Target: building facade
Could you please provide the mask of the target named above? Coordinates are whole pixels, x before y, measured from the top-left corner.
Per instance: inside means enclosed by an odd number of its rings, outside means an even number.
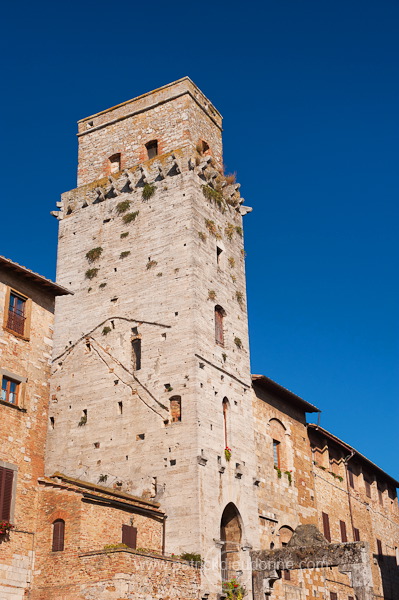
[[[396,488],[399,483],[349,446],[322,428],[307,423],[306,414],[320,411],[267,377],[250,374],[242,218],[247,212],[234,177],[223,172],[221,115],[187,77],[78,122],[79,155],[77,188],[64,194],[54,214],[60,223],[56,285],[4,259],[4,282],[0,299],[5,310],[1,350],[2,405],[7,421],[0,463],[2,520],[16,525],[0,538],[0,561],[5,599],[18,600],[26,593],[34,600],[140,599],[145,600],[238,598],[243,589],[252,594],[251,551],[291,547],[297,526],[316,525],[321,533],[316,544],[342,544],[343,553],[354,542],[366,551],[371,580],[363,598],[399,599],[399,521]],[[307,562],[300,568],[277,569],[260,595],[278,600],[355,600],[353,575],[327,564],[315,567]],[[226,592],[226,583],[235,580],[238,589]],[[54,295],[56,299],[54,337],[52,331]],[[52,369],[50,378],[49,363],[52,342]]]

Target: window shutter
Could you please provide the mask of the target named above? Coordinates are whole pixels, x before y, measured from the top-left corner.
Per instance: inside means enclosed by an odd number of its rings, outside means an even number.
[[[0,466],[0,519],[6,521],[10,521],[11,511],[12,495],[14,471]]]
[[[358,528],[353,528],[353,533],[354,541],[360,541],[360,533]]]
[[[322,512],[323,527],[324,535],[327,540],[327,541],[331,542],[331,538],[329,522],[329,517],[327,513]]]
[[[330,592],[330,600],[337,600],[338,597],[336,592]]]
[[[341,541],[344,543],[348,541],[347,538],[346,525],[344,521],[340,521],[340,527],[341,537]]]
[[[349,484],[351,488],[354,488],[354,478],[352,470],[351,470],[349,466],[348,470],[348,474]]]
[[[130,526],[126,525],[122,525],[122,543],[129,547],[129,548],[136,549],[137,543],[137,528]]]
[[[65,524],[63,520],[56,520],[53,524],[53,537],[52,550],[53,552],[60,551],[64,551],[64,536]]]

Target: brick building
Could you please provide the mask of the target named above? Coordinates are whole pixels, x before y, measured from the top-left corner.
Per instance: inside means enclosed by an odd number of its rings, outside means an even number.
[[[18,590],[28,589],[32,600],[125,599],[216,598],[222,595],[222,583],[235,578],[252,593],[251,550],[287,552],[299,535],[298,526],[317,525],[322,534],[313,543],[340,553],[361,552],[364,565],[343,568],[341,563],[275,569],[255,595],[283,600],[373,598],[398,599],[399,519],[396,492],[397,482],[349,446],[322,428],[306,424],[306,413],[318,412],[317,408],[263,375],[250,376],[242,220],[247,211],[234,178],[222,172],[221,116],[189,78],[185,78],[78,122],[79,153],[78,188],[65,193],[54,214],[59,219],[58,284],[46,283],[57,294],[50,398],[43,394],[42,418],[30,431],[42,456],[40,467],[30,477],[35,563],[32,570],[26,549],[26,575]],[[9,415],[15,392],[10,383],[25,384],[6,370],[2,404]],[[205,563],[202,570],[174,558],[184,552],[200,553]],[[21,528],[16,513],[14,528],[0,546],[7,558]],[[43,389],[48,383],[48,366],[41,371]],[[364,584],[361,592],[356,578],[362,569]],[[22,347],[12,352],[17,361],[23,358]],[[309,558],[313,550],[309,545],[302,553]]]

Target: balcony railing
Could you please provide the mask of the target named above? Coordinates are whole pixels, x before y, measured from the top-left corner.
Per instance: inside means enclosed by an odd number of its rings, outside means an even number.
[[[19,311],[15,311],[9,310],[8,315],[7,324],[7,328],[16,333],[20,335],[24,335],[25,326],[25,322],[26,318]]]

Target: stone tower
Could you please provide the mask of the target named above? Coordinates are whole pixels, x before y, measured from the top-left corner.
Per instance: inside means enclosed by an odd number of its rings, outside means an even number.
[[[257,544],[257,509],[253,483],[256,478],[246,304],[242,217],[246,212],[233,177],[223,176],[220,114],[188,77],[79,121],[78,187],[64,194],[55,214],[59,220],[57,283],[72,290],[74,295],[57,298],[56,312],[53,385],[46,462],[48,475],[58,470],[71,476],[157,499],[167,514],[166,552],[196,551],[208,556],[219,553],[224,529],[229,527],[231,511],[238,511],[239,550]]]

